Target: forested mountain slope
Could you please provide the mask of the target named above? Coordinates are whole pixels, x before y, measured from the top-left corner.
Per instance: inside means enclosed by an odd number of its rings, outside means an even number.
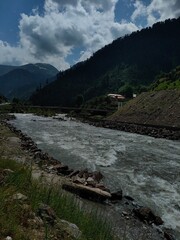
[[[8,98],[11,99],[15,97],[18,98],[26,99],[37,89],[35,88],[40,88],[41,86],[46,84],[51,81],[55,78],[51,79],[58,73],[58,70],[52,66],[48,64],[36,63],[38,64],[29,64],[18,67],[10,66],[5,66],[1,65],[0,70],[6,72],[5,74],[0,76],[0,94],[2,94]]]
[[[57,80],[35,93],[31,98],[32,104],[50,105],[73,106],[75,103],[78,95],[82,95],[85,101],[97,96],[111,92],[121,92],[121,88],[129,84],[135,89],[142,85],[149,85],[153,82],[156,75],[163,71],[167,72],[168,71],[180,64],[180,18],[178,18],[154,24],[152,28],[148,28],[135,32],[130,35],[116,40],[95,53],[91,58],[83,62],[79,63],[67,70],[58,74]]]
[[[16,66],[0,65],[0,76],[1,76],[17,68]]]

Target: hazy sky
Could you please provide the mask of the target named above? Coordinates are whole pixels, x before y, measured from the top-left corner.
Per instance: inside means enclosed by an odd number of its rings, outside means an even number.
[[[97,50],[113,41],[115,39],[147,26],[149,26],[158,21],[163,21],[169,18],[176,18],[180,16],[180,0],[146,0],[142,1],[138,0],[0,0],[0,64],[15,65],[19,65],[29,63],[43,62],[52,64],[60,70],[65,69],[79,61],[84,60],[91,56]]]

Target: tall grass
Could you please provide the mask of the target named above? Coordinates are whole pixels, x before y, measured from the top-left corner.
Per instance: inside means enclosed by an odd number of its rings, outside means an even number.
[[[5,184],[0,185],[0,239],[4,239],[8,235],[13,237],[13,240],[30,239],[30,233],[22,231],[22,221],[25,225],[26,219],[28,214],[23,213],[21,204],[15,204],[11,201],[13,194],[19,192],[27,196],[28,200],[28,204],[32,210],[32,211],[36,213],[38,209],[40,203],[47,204],[52,207],[55,212],[57,217],[68,221],[74,223],[79,227],[83,234],[83,237],[80,239],[99,240],[113,240],[114,238],[109,225],[96,211],[92,212],[83,211],[83,209],[79,207],[77,202],[73,196],[68,195],[61,191],[59,187],[53,185],[45,186],[45,184],[39,180],[32,180],[31,168],[28,168],[14,161],[8,160],[4,160],[0,158],[0,169],[10,169],[14,171],[13,173],[9,175],[6,179]],[[45,239],[51,239],[48,236],[49,227],[48,226],[44,228],[45,234]]]

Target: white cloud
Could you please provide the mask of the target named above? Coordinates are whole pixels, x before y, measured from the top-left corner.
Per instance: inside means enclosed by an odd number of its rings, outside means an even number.
[[[76,6],[78,4],[78,0],[54,0],[51,2],[54,2],[60,5],[66,5],[70,4],[74,6]]]
[[[115,7],[118,0],[45,0],[43,14],[39,14],[38,9],[34,9],[31,15],[22,14],[19,24],[19,44],[15,47],[5,42],[0,41],[0,63],[7,64],[22,64],[30,62],[46,62],[52,64],[61,70],[69,67],[70,65],[67,59],[74,58],[73,55],[74,50],[79,49],[79,59],[75,59],[78,61],[84,60],[92,55],[97,50],[119,37],[137,30],[138,28],[135,23],[138,18],[142,18],[147,21],[147,25],[151,25],[158,21],[162,21],[168,18],[178,17],[180,14],[180,0],[152,0],[150,4],[146,6],[143,1],[137,0],[130,0],[135,9],[131,17],[131,21],[127,21],[115,22]]]
[[[12,47],[11,45],[6,42],[4,42],[0,40],[0,59],[3,64],[16,65],[18,65],[22,63],[26,63],[26,51],[22,50],[24,49],[19,46],[17,47]]]
[[[143,2],[144,1],[136,0],[134,4],[135,9],[131,17],[132,21],[134,21],[141,17],[143,17],[147,20],[147,24],[148,26],[153,24],[158,21],[164,21],[165,19],[172,18],[176,18],[180,16],[180,1],[178,0],[152,0],[150,4],[146,6]]]
[[[146,16],[147,12],[147,10],[145,6],[141,1],[137,0],[134,4],[135,9],[131,17],[131,18],[134,22],[139,16]]]
[[[77,60],[84,60],[90,56],[96,51],[116,38],[132,32],[138,29],[136,25],[131,22],[115,22],[115,6],[118,0],[45,0],[44,9],[44,13],[40,15],[37,9],[30,15],[22,14],[19,24],[19,33],[20,39],[17,47],[13,47],[6,43],[1,42],[0,47],[0,59],[1,63],[18,64],[23,64],[29,62],[46,62],[52,64],[60,69],[65,69],[69,67],[69,64],[66,60],[72,53],[74,49],[79,48],[81,51]]]

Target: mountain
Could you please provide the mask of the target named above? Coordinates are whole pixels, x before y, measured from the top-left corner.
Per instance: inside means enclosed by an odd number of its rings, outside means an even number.
[[[56,75],[59,71],[56,68],[49,64],[39,63],[35,63],[37,64],[29,64],[21,66],[18,68],[26,70],[36,75],[40,75],[40,78],[49,78]]]
[[[55,77],[58,72],[58,70],[52,66],[48,64],[36,63],[38,64],[29,64],[17,67],[11,66],[0,66],[1,73],[6,72],[5,74],[0,76],[0,93],[4,95],[6,97],[10,99],[15,98],[13,97],[24,99],[28,99],[31,94],[38,88],[40,88],[50,82],[56,79],[56,77]]]
[[[0,76],[1,76],[17,68],[16,66],[0,65]]]
[[[150,27],[125,36],[114,41],[110,44],[97,51],[92,57],[85,61],[77,64],[65,71],[61,72],[57,75],[57,80],[44,87],[39,91],[33,94],[31,100],[33,104],[71,106],[75,105],[76,100],[80,94],[85,101],[89,100],[97,96],[104,95],[112,92],[121,93],[124,88],[132,87],[133,91],[138,91],[145,86],[149,86],[154,80],[156,75],[162,71],[167,72],[173,68],[180,64],[180,18],[157,23]]]

